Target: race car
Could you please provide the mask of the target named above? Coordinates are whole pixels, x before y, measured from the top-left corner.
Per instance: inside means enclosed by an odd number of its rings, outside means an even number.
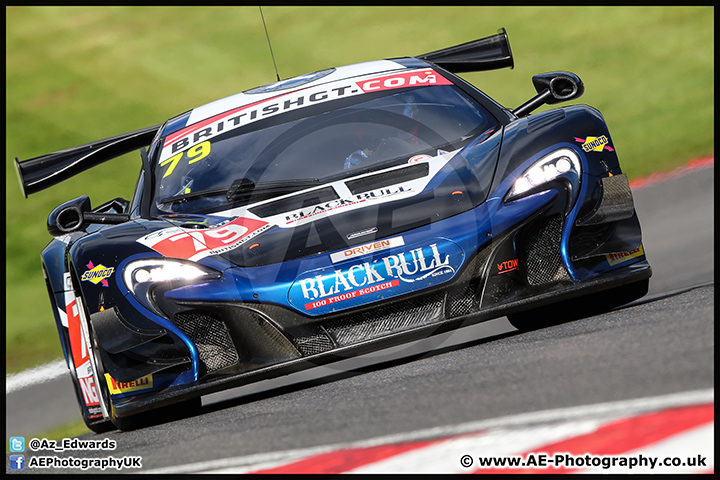
[[[562,71],[538,74],[531,78],[537,94],[515,109],[505,108],[457,74],[514,66],[506,31],[427,54],[331,68],[265,85],[193,109],[158,125],[16,163],[25,196],[51,186],[93,166],[139,149],[142,168],[131,200],[116,198],[93,209],[86,195],[57,206],[48,216],[47,229],[54,238],[42,252],[42,266],[61,342],[85,422],[92,431],[139,428],[163,414],[189,415],[199,406],[201,396],[504,316],[522,331],[616,307],[646,295],[651,274],[629,185],[602,114],[588,105],[566,106],[532,114],[539,106],[575,100],[585,88],[578,75]]]

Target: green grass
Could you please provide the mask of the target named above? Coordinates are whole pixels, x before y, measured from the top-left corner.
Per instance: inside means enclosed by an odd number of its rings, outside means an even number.
[[[40,252],[50,239],[43,226],[48,212],[60,202],[88,193],[94,206],[117,196],[130,197],[139,168],[138,154],[114,160],[26,200],[21,197],[12,160],[16,155],[22,160],[159,123],[196,106],[276,79],[258,7],[7,7],[6,12],[6,316],[6,371],[13,372],[62,356],[40,268]],[[339,65],[376,59],[420,54],[496,33],[503,25],[508,31],[516,68],[469,74],[463,76],[511,109],[533,96],[532,74],[556,70],[569,70],[581,76],[587,89],[580,101],[598,108],[606,118],[624,170],[633,178],[672,168],[692,158],[713,154],[714,126],[713,7],[267,7],[263,9],[280,74],[283,78]]]
[[[83,419],[75,422],[61,425],[39,435],[35,436],[35,438],[44,438],[58,440],[65,438],[71,438],[93,432],[85,425]]]

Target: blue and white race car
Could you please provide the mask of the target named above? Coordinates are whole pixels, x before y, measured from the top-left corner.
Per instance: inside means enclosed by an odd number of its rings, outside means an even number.
[[[538,106],[577,99],[585,89],[578,76],[564,71],[533,76],[537,95],[516,109],[507,109],[456,74],[514,66],[505,30],[496,35],[423,55],[331,68],[256,88],[192,109],[160,125],[16,163],[26,196],[112,158],[140,149],[142,168],[132,199],[117,198],[93,209],[86,195],[64,203],[50,213],[47,228],[54,238],[42,253],[42,264],[62,344],[85,422],[94,431],[137,428],[148,422],[148,413],[189,414],[203,395],[503,316],[523,330],[612,308],[646,295],[651,270],[643,251],[640,227],[626,175],[622,173],[611,135],[600,112],[582,104],[531,114]]]

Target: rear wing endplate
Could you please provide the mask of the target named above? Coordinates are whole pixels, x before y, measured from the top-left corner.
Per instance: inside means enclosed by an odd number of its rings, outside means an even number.
[[[501,28],[496,35],[491,36],[454,46],[417,56],[415,57],[433,63],[453,73],[484,71],[508,67],[512,69],[514,64],[507,34],[505,28]]]

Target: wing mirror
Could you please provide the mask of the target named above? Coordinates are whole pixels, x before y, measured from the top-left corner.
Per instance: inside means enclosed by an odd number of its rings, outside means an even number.
[[[60,205],[51,211],[47,220],[47,229],[51,236],[58,236],[77,231],[82,231],[90,224],[119,224],[129,221],[130,216],[125,213],[113,213],[113,211],[118,212],[124,212],[130,203],[124,199],[118,198],[104,204],[93,211],[91,207],[90,199],[87,195],[83,195]]]
[[[512,111],[518,117],[527,115],[544,104],[554,104],[572,100],[580,97],[584,92],[584,87],[583,83],[579,77],[571,72],[560,71],[535,75],[532,79],[533,83],[538,94]]]

